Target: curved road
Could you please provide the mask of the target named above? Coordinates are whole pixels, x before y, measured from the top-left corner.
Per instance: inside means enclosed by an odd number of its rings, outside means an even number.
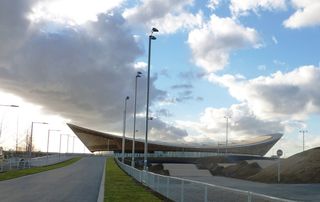
[[[13,202],[23,202],[28,201],[39,202],[46,201],[55,202],[53,201],[66,202],[96,202],[97,200],[105,161],[105,157],[85,157],[75,163],[65,167],[44,172],[4,181],[0,181],[0,201]]]
[[[252,191],[252,192],[264,194],[270,196],[278,197],[296,201],[305,201],[320,202],[320,184],[269,184],[249,181],[232,178],[223,177],[217,176],[213,176],[207,177],[209,176],[201,177],[197,176],[193,177],[184,176],[183,178],[198,181],[205,182],[211,184],[227,187],[248,191]]]

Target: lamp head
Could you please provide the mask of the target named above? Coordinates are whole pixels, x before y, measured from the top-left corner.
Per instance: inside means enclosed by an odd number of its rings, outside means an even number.
[[[150,39],[152,40],[156,40],[156,37],[152,35],[150,35]]]
[[[139,71],[138,70],[136,77],[141,77],[142,73]]]
[[[158,29],[153,27],[152,30],[152,32],[159,32],[159,30]]]

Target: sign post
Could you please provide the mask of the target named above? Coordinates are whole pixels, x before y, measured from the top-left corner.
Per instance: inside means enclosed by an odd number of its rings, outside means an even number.
[[[278,151],[277,149],[278,163],[278,173],[277,171],[278,175],[278,179],[277,177],[278,181],[279,184],[281,179],[280,178],[280,158],[283,154],[283,152],[280,148]]]

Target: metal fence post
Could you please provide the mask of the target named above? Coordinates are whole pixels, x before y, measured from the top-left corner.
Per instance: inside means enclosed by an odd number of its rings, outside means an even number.
[[[156,189],[158,193],[159,191],[159,175],[157,175],[157,186]]]
[[[205,185],[204,198],[204,202],[207,202],[208,200],[207,194],[208,196],[207,191],[208,190],[207,185]]]
[[[181,202],[185,201],[184,200],[184,180],[182,180],[181,185]]]
[[[251,202],[252,200],[252,193],[248,191],[248,202]]]
[[[155,182],[155,175],[153,175],[153,189],[156,189]]]
[[[169,198],[169,182],[170,178],[168,177],[167,176],[167,180],[166,193],[166,197]]]

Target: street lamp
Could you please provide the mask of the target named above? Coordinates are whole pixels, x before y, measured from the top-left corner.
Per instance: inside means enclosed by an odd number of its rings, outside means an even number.
[[[15,108],[20,106],[16,105],[10,105],[0,104],[0,106],[5,107],[15,107]]]
[[[67,135],[67,152],[65,153],[69,153],[69,136],[71,135]]]
[[[73,136],[73,141],[72,148],[72,152],[74,155],[74,148],[75,136]]]
[[[17,131],[16,138],[16,154],[17,156],[18,146],[18,138],[19,128],[18,130],[19,126],[19,114],[18,112],[17,119],[17,129],[16,133]],[[1,107],[8,107],[17,108],[20,106],[16,105],[10,105],[0,104]],[[2,128],[3,124],[4,114],[1,121],[0,130],[0,138],[2,133]]]
[[[49,124],[45,122],[32,122],[31,127],[31,132],[30,141],[29,156],[31,159],[32,155],[32,148],[33,144],[32,146],[33,136],[33,128],[34,124]]]
[[[156,40],[156,37],[154,36],[153,35],[154,32],[158,32],[158,29],[154,28],[152,28],[151,33],[149,36],[149,41],[148,58],[148,68],[147,85],[147,96],[146,113],[146,126],[145,135],[144,160],[144,170],[147,170],[147,162],[148,144],[148,130],[149,112],[149,99],[150,81],[150,69],[151,51],[151,42],[152,40]]]
[[[20,106],[16,105],[10,105],[0,104],[0,107],[8,107],[17,108]],[[0,129],[0,136],[1,138],[2,131],[2,127],[5,114],[2,116],[2,117]],[[18,135],[17,133],[16,142],[17,144],[17,139]],[[18,128],[18,123],[17,126]]]
[[[131,165],[133,168],[135,164],[134,160],[135,150],[135,140],[136,124],[136,108],[137,92],[137,79],[140,78],[142,73],[138,71],[136,76],[135,79],[135,89],[134,106],[134,115],[133,132],[132,149],[132,156]]]
[[[57,131],[57,132],[61,130],[53,130],[49,129],[48,131],[47,144],[47,160],[46,158],[47,163],[46,163],[48,166],[48,154],[49,146],[50,132],[53,131]]]
[[[124,104],[125,105],[124,110],[124,114],[123,127],[123,131],[122,146],[122,161],[124,164],[124,160],[125,144],[125,138],[126,122],[126,112],[127,104],[127,100],[129,100],[129,96],[126,96]]]
[[[226,119],[226,146],[225,151],[226,149],[226,155],[228,151],[227,152],[228,144],[228,124],[229,126],[228,121],[231,117],[230,115],[227,115],[223,117]]]
[[[60,132],[59,146],[59,160],[60,162],[61,148],[61,143],[62,135],[66,135],[68,139],[67,140],[67,152],[68,150],[69,138],[69,134],[61,134]]]
[[[305,133],[308,133],[308,130],[300,130],[299,133],[302,133],[303,137],[303,152],[305,149]]]

